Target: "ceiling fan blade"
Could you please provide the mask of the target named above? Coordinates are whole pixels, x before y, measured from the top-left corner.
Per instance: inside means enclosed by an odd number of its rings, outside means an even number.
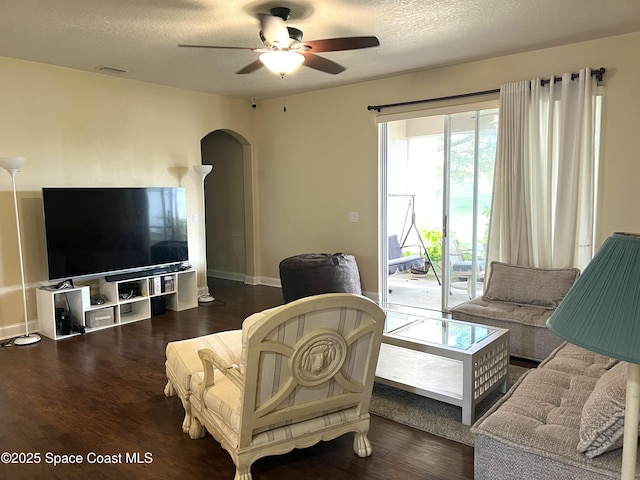
[[[289,34],[285,22],[282,18],[273,15],[259,14],[259,17],[261,25],[261,34],[269,45],[278,45],[284,47],[288,47],[289,43]]]
[[[179,44],[178,47],[194,48],[217,49],[223,49],[244,50],[259,51],[259,49],[257,49],[249,47],[241,47],[223,46],[201,45],[183,44]]]
[[[263,66],[264,65],[260,59],[258,59],[236,72],[236,74],[248,74],[253,72],[257,70]]]
[[[326,73],[333,74],[338,74],[346,70],[346,68],[332,61],[322,57],[313,54],[308,52],[302,52],[305,58],[303,65]]]
[[[365,48],[376,47],[380,45],[378,38],[374,36],[360,36],[358,37],[346,37],[326,39],[304,42],[304,46],[309,48],[314,53],[360,49]]]

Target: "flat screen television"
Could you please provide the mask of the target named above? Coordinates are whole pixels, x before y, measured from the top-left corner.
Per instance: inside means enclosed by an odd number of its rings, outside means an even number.
[[[187,218],[185,189],[180,187],[98,187],[94,188],[74,187],[43,187],[43,202],[49,280],[104,274],[115,274],[178,264],[188,260]]]

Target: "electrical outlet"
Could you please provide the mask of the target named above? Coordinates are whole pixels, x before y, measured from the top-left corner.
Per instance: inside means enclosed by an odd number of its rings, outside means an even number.
[[[358,223],[359,219],[359,217],[358,212],[349,212],[349,223]]]

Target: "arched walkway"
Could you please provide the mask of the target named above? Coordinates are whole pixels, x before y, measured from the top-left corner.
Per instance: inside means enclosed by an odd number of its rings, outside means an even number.
[[[253,177],[250,145],[244,137],[230,130],[216,130],[206,135],[201,141],[202,164],[213,164],[213,171],[205,178],[205,215],[207,259],[207,276],[251,283],[254,276],[255,268],[253,212]]]

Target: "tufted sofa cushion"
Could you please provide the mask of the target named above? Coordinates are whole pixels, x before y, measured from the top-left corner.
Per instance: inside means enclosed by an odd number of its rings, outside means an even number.
[[[522,452],[521,463],[537,459],[564,470],[563,476],[553,478],[582,478],[566,472],[573,471],[580,472],[584,469],[597,475],[606,474],[605,478],[619,476],[620,464],[620,454],[618,450],[591,459],[578,451],[583,410],[611,362],[609,358],[565,342],[557,349],[537,368],[526,373],[496,405],[471,428],[476,437],[476,455],[480,464],[487,463],[484,448],[490,457],[491,451],[504,453],[508,450]],[[516,478],[503,472],[504,476],[478,474],[477,478]],[[528,465],[534,472],[539,465]],[[492,472],[498,472],[499,467],[494,464]],[[515,461],[512,454],[510,462]]]

